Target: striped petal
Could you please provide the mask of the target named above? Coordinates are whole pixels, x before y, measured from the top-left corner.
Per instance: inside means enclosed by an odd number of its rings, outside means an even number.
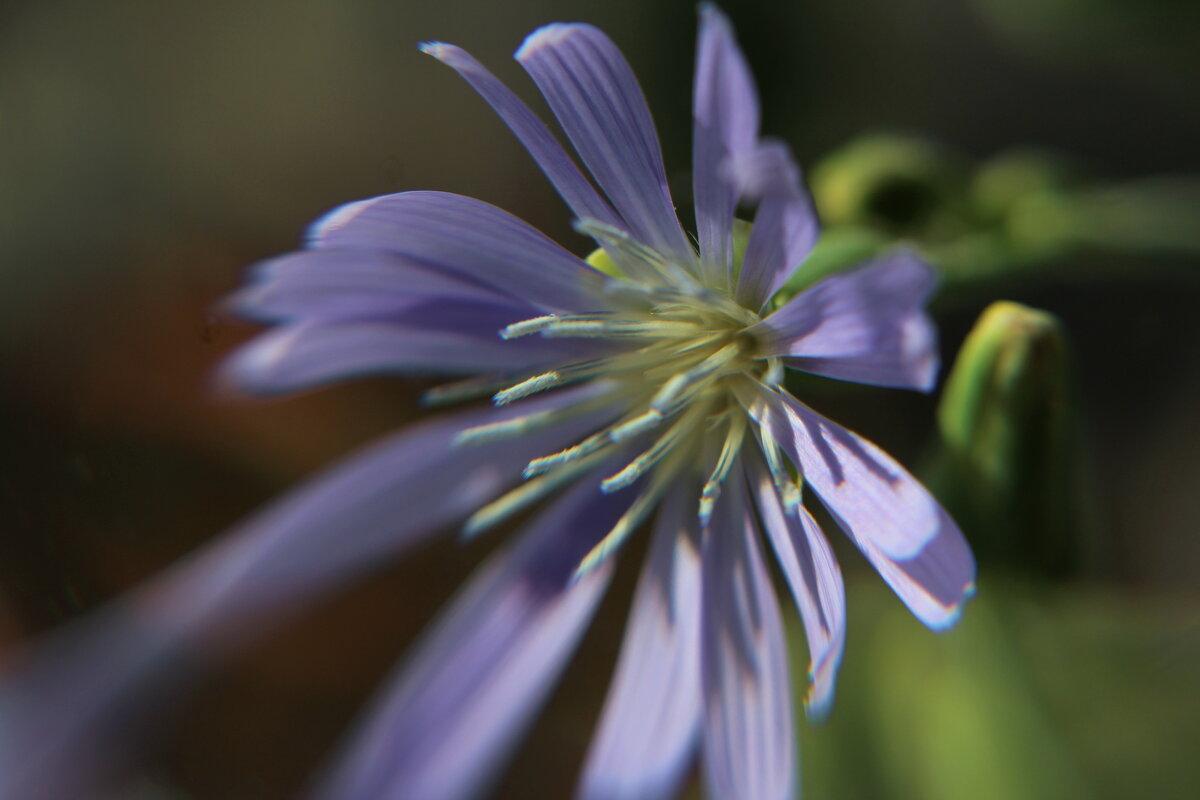
[[[381,321],[318,323],[285,326],[266,332],[236,352],[223,366],[223,377],[242,390],[258,394],[278,394],[372,374],[469,375],[480,373],[518,373],[578,359],[595,350],[593,346],[532,336],[505,342],[497,333],[507,325],[529,317],[528,311],[505,306],[458,303],[432,303],[415,311],[438,316],[449,330],[423,326],[410,310],[411,324],[397,324]]]
[[[415,191],[382,196],[345,205],[327,214],[309,230],[309,245],[318,249],[354,249],[391,252],[514,295],[547,310],[596,310],[596,299],[600,296],[601,276],[575,256],[520,219],[488,203],[463,196],[441,192]]]
[[[809,194],[801,182],[800,173],[786,145],[778,141],[762,140],[755,149],[734,160],[729,168],[744,198],[757,201],[758,206],[743,259],[736,292],[737,300],[748,308],[761,309],[801,263],[811,250],[819,234],[819,225]]]
[[[676,489],[666,500],[659,516],[649,555],[637,589],[615,677],[584,770],[579,796],[583,800],[663,800],[676,796],[696,747],[700,706],[700,577],[699,538],[693,504],[699,488],[689,483]]]
[[[745,477],[734,473],[720,499],[704,543],[703,568],[702,683],[705,703],[704,750],[707,777],[712,796],[742,800],[788,800],[795,796],[795,746],[786,649],[779,608],[758,546],[756,526],[747,503]]]
[[[935,328],[923,309],[936,284],[936,273],[911,252],[901,251],[883,257],[867,266],[831,276],[802,293],[750,330],[760,339],[764,355],[786,357],[786,363],[793,368],[835,378],[870,384],[931,391],[939,368]]]
[[[218,655],[286,614],[295,612],[337,586],[389,560],[514,482],[529,459],[567,444],[607,421],[612,411],[596,411],[514,440],[456,449],[453,439],[464,428],[553,407],[570,396],[527,401],[515,408],[464,413],[405,430],[303,486],[117,604],[37,644],[19,660],[11,660],[0,687],[0,799],[37,800],[94,796],[105,775],[116,769],[131,729],[149,724],[165,696],[193,682],[200,654]]]
[[[546,512],[514,550],[495,559],[463,591],[377,703],[369,721],[351,743],[344,760],[316,795],[331,800],[460,800],[477,794],[506,756],[554,684],[609,581],[611,563],[603,564],[574,581],[571,574],[586,553],[629,506],[630,497],[602,494],[595,482],[584,480]]]
[[[806,704],[810,718],[822,718],[827,714],[832,704],[837,673],[844,649],[846,620],[845,591],[840,569],[828,542],[808,510],[800,505],[793,514],[785,514],[774,483],[764,466],[758,464],[750,473],[752,489],[756,495],[760,516],[803,621],[810,655],[809,688]]]
[[[963,604],[974,589],[975,567],[972,554],[959,529],[928,491],[892,458],[870,442],[823,417],[784,393],[763,390],[754,397],[740,395],[749,412],[798,466],[807,485],[812,487],[835,519],[918,618],[932,629],[944,629],[957,621]]]
[[[456,46],[439,42],[422,44],[422,50],[453,69],[472,86],[504,121],[531,155],[578,219],[593,219],[623,230],[624,223],[608,203],[599,194],[541,120],[517,96],[467,52]]]
[[[757,139],[760,115],[757,94],[752,77],[727,19],[712,6],[701,6],[693,98],[693,186],[698,243],[703,264],[714,285],[732,286],[731,277],[733,248],[731,233],[738,191],[728,172],[729,165],[753,147]]]
[[[280,322],[302,320],[334,321],[402,318],[405,312],[435,300],[469,301],[516,305],[529,309],[529,317],[540,312],[508,293],[392,253],[357,250],[305,250],[272,259],[256,264],[249,284],[224,303],[234,314],[264,322]]]
[[[639,241],[684,264],[691,264],[695,257],[680,226],[668,190],[659,141],[644,96],[626,60],[607,36],[590,25],[558,23],[544,26],[528,36],[515,57],[534,79],[581,158]]]

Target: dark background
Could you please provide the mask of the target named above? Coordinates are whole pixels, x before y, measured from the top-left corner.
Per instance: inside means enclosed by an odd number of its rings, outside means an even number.
[[[418,188],[463,192],[503,206],[580,251],[563,206],[500,121],[451,71],[415,50],[423,39],[462,44],[531,102],[541,103],[511,54],[528,31],[550,20],[587,20],[606,30],[629,57],[654,110],[672,183],[687,192],[695,5],[667,0],[347,1],[6,0],[0,14],[0,638],[13,646],[97,605],[216,534],[305,475],[419,414],[416,383],[376,378],[272,402],[232,401],[211,387],[213,365],[254,330],[216,310],[251,262],[295,247],[306,223],[333,206],[368,195]],[[1063,318],[1074,355],[1083,544],[1067,570],[1048,575],[988,561],[983,547],[979,621],[939,639],[918,631],[852,555],[845,558],[852,626],[840,703],[827,727],[802,728],[808,797],[944,797],[967,785],[975,796],[1067,797],[1186,796],[1200,776],[1189,750],[1199,738],[1195,674],[1200,663],[1200,415],[1200,284],[1194,255],[1094,254],[1106,269],[992,286],[942,310],[943,348],[949,360],[986,301],[1006,297],[1046,308]],[[930,137],[970,160],[1028,144],[1052,149],[1106,180],[1200,173],[1200,62],[1194,54],[1200,10],[1188,0],[864,0],[841,2],[725,3],[760,85],[766,133],[786,139],[806,165],[866,131],[900,131]],[[266,637],[181,709],[137,781],[139,797],[252,798],[290,796],[318,766],[395,660],[494,540],[460,547],[447,537]],[[505,797],[566,797],[577,773],[615,655],[634,571],[630,558],[565,681],[499,789]],[[915,755],[887,743],[914,733],[889,700],[929,677],[916,652],[977,661],[978,689],[1002,710],[1008,691],[1033,714],[983,737],[916,738],[931,745]],[[883,391],[830,396],[821,408],[916,465],[928,453],[935,401]],[[1058,749],[1038,763],[1023,760],[1032,729]],[[1033,787],[988,776],[997,762],[1022,772]],[[1012,664],[985,655],[1000,629]],[[895,663],[886,692],[873,676]],[[889,644],[897,625],[909,644]]]

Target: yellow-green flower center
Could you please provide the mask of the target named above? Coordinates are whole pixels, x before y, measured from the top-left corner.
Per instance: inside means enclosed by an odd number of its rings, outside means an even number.
[[[552,388],[582,381],[600,381],[606,390],[589,403],[618,404],[626,410],[611,425],[562,450],[532,460],[525,469],[526,483],[475,513],[466,524],[469,535],[494,524],[639,441],[647,445],[620,469],[602,479],[603,492],[616,492],[639,483],[638,495],[629,510],[579,567],[584,572],[618,546],[652,510],[668,486],[687,471],[708,470],[699,498],[699,517],[706,521],[751,427],[737,391],[753,383],[776,385],[783,379],[780,360],[764,357],[752,329],[761,315],[732,301],[730,287],[706,287],[689,277],[671,284],[660,276],[680,268],[658,262],[652,265],[656,273],[645,279],[627,278],[606,255],[593,255],[588,262],[611,277],[608,310],[582,314],[549,314],[517,322],[500,331],[505,340],[532,336],[602,340],[600,353],[508,384],[492,395],[496,405],[505,405]],[[517,435],[581,410],[575,404],[464,431],[459,441],[467,442]],[[791,481],[769,442],[766,459],[781,483]]]

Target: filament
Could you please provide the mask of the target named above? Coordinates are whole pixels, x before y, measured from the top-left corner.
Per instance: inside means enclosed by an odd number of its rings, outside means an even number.
[[[740,452],[747,426],[745,414],[734,414],[729,417],[729,429],[724,441],[716,466],[702,490],[699,508],[699,517],[702,524],[706,526],[711,518],[715,504],[721,493],[723,483],[736,461],[737,456]]]

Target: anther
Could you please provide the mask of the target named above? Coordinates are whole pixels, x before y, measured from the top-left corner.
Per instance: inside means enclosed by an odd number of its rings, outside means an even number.
[[[595,463],[595,459],[584,459],[563,470],[531,480],[510,491],[478,510],[467,519],[461,531],[461,536],[466,539],[471,538],[501,522],[556,490],[566,482],[576,477],[592,467]]]
[[[659,485],[651,488],[638,497],[612,528],[585,556],[575,571],[573,579],[578,580],[604,561],[623,544],[626,539],[633,533],[655,507],[665,486]]]
[[[702,490],[698,513],[702,525],[707,525],[711,518],[715,504],[721,493],[722,485],[736,461],[740,451],[747,425],[745,415],[735,414],[730,417],[729,428],[714,470]]]
[[[561,379],[558,371],[552,371],[531,377],[515,385],[497,392],[493,397],[493,402],[498,406],[504,406],[516,400],[526,397],[557,385]]]
[[[505,340],[521,337],[540,332],[550,325],[558,321],[560,317],[556,315],[545,315],[513,323],[500,330],[500,337]]]
[[[609,434],[612,441],[617,442],[626,440],[652,429],[661,423],[665,418],[663,413],[655,409],[651,409],[645,413],[611,429]]]
[[[707,403],[690,409],[676,422],[649,448],[640,454],[621,470],[603,481],[601,485],[602,492],[611,493],[625,488],[632,484],[669,454],[676,444],[687,439],[698,423],[707,416],[708,408]]]

